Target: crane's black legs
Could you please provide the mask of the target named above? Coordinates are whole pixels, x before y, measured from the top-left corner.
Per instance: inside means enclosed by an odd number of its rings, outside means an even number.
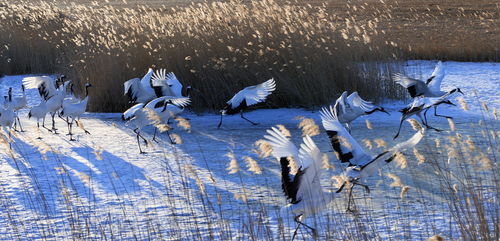
[[[241,118],[249,122],[254,125],[258,125],[260,123],[253,122],[245,117],[243,115],[243,111],[240,111],[240,114]]]
[[[44,125],[45,119],[46,118],[43,118],[42,123],[42,127],[46,129],[47,131],[52,132],[52,130],[48,128]]]
[[[399,126],[397,134],[395,135],[393,139],[395,139],[399,136],[403,121],[405,120],[403,119],[405,118],[401,117]]]
[[[366,192],[369,193],[370,193],[370,190],[368,186],[363,184],[357,183],[352,183],[350,188],[349,193],[348,206],[346,211],[351,212],[355,212],[355,209],[351,209],[351,201],[354,205],[354,201],[352,196],[352,192],[355,185],[358,185],[364,187]]]
[[[223,114],[221,111],[220,117],[220,121],[217,127],[219,129],[221,126],[222,124]]]
[[[292,241],[293,241],[297,233],[300,226],[300,225],[304,225],[303,226],[308,228],[312,231],[313,237],[317,237],[317,233],[316,229],[313,228],[300,221],[299,219],[302,215],[302,214],[294,217],[294,221],[298,223],[297,227],[294,232],[292,239]]]
[[[69,133],[68,133],[70,136],[70,141],[75,141],[75,139],[73,139],[72,129],[73,123],[73,121],[69,122],[68,123],[68,129]]]
[[[441,117],[453,119],[451,116],[449,116],[441,115],[437,114],[437,106],[434,106],[434,115],[438,117]]]
[[[142,135],[141,136],[139,131],[138,128],[137,128],[133,130],[134,132],[135,134],[136,132],[136,137],[139,149],[140,150],[140,154],[144,154],[146,153],[142,151],[140,143],[140,139],[138,138],[142,138],[142,139],[147,147],[148,144],[147,141]]]
[[[17,116],[17,112],[16,114],[16,118],[14,124],[14,130],[17,131],[18,131],[17,128],[17,123],[19,123],[20,131],[18,132],[25,132],[22,127],[20,120],[21,119]]]
[[[433,127],[429,125],[428,124],[427,117],[426,119],[426,114],[429,109],[426,109],[425,113],[424,111],[424,116],[423,120],[422,118],[419,113],[419,115],[418,115],[422,123],[426,128],[434,130],[438,132],[442,131],[443,130],[439,129]]]
[[[355,184],[352,184],[349,190],[348,202],[347,209],[346,211],[351,212],[355,212],[355,210],[353,209],[351,209],[351,202],[355,203],[351,200],[353,199],[352,196],[352,192],[354,185]]]
[[[291,240],[293,241],[297,233],[300,226],[300,223],[298,223],[293,235]]]
[[[245,117],[244,118],[243,111],[242,109],[240,112],[240,117],[245,120],[249,122],[253,125],[258,125],[259,123],[254,122],[250,120]],[[221,111],[220,120],[220,121],[217,127],[219,129],[221,126],[222,124],[223,114]]]
[[[169,137],[171,144],[178,144],[174,141],[173,141],[169,133],[169,131],[165,131],[167,132],[167,136]]]
[[[139,138],[139,134],[137,133],[136,132],[136,137],[138,146],[140,151],[140,154],[144,154],[145,152],[142,151]]]
[[[51,112],[52,122],[52,130],[54,134],[58,134],[57,131],[57,129],[55,127],[55,118],[56,112],[52,113]]]
[[[37,119],[37,126],[38,132],[40,135],[40,128],[39,119]],[[37,139],[42,140],[40,139],[44,139],[42,137],[38,136]]]
[[[156,139],[157,128],[155,128],[154,133],[152,140],[153,141],[157,143],[159,143]]]
[[[78,127],[79,127],[83,130],[84,130],[85,133],[90,135],[90,131],[89,133],[84,127],[82,123],[81,125],[79,120],[75,120]]]

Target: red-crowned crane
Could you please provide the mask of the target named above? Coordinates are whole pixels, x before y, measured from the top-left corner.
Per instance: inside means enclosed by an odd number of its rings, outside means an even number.
[[[344,91],[340,97],[336,101],[334,107],[335,112],[340,122],[346,125],[349,132],[351,131],[350,124],[352,121],[361,116],[371,114],[377,111],[383,112],[389,115],[389,114],[383,107],[379,107],[372,104],[372,102],[366,101],[361,98],[357,92],[354,92],[347,97],[347,91]]]
[[[323,191],[320,181],[320,177],[322,172],[322,154],[312,139],[308,136],[304,137],[299,149],[284,135],[277,128],[273,127],[266,132],[270,135],[265,135],[265,138],[272,147],[272,155],[280,161],[282,177],[282,188],[285,195],[290,203],[286,206],[294,215],[294,221],[298,223],[292,238],[294,239],[301,224],[308,228],[313,232],[313,236],[316,236],[316,230],[303,222],[306,217],[323,211],[332,200],[334,193],[328,193]],[[301,165],[298,171],[293,177],[290,173],[290,157]]]
[[[61,112],[60,111],[61,116],[67,117],[68,131],[68,135],[70,135],[70,141],[76,141],[73,138],[72,130],[73,122],[76,122],[77,126],[78,126],[84,130],[86,134],[90,134],[87,130],[82,127],[84,126],[79,124],[81,115],[86,111],[86,109],[89,98],[88,92],[88,88],[92,86],[90,83],[86,83],[85,88],[85,98],[82,100],[78,101],[75,99],[73,99],[69,101],[63,102],[63,104]]]
[[[241,117],[242,118],[247,121],[256,126],[258,123],[253,122],[243,116],[243,111],[249,106],[265,101],[266,97],[272,93],[276,89],[276,85],[274,79],[269,79],[267,81],[257,85],[247,87],[240,91],[236,94],[226,103],[225,107],[221,110],[221,114],[220,121],[218,125],[218,129],[222,125],[222,121],[223,115],[231,115],[235,114],[239,112]]]
[[[377,155],[372,155],[367,153],[340,123],[335,115],[333,108],[330,105],[330,108],[323,108],[320,112],[323,126],[331,142],[332,147],[341,163],[348,163],[348,166],[342,175],[344,177],[345,181],[336,192],[338,193],[342,191],[345,186],[350,183],[348,205],[347,210],[352,211],[351,207],[350,207],[352,199],[352,190],[355,185],[363,186],[369,193],[369,187],[362,183],[366,178],[376,173],[379,168],[393,160],[397,153],[413,147],[420,142],[424,134],[424,129],[422,129],[416,133],[411,138],[404,142],[402,142],[387,150]]]

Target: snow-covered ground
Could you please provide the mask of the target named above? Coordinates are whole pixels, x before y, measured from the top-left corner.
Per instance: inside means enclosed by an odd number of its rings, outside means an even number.
[[[55,135],[43,130],[37,132],[36,121],[27,119],[27,110],[20,112],[22,125],[28,131],[14,135],[11,152],[6,144],[0,144],[0,239],[100,239],[104,236],[115,239],[248,239],[253,236],[262,239],[290,237],[296,225],[287,218],[283,227],[280,222],[281,208],[286,202],[281,190],[279,163],[271,158],[261,159],[254,151],[254,142],[262,138],[266,129],[281,123],[291,131],[296,144],[301,138],[296,115],[312,118],[319,124],[319,112],[299,109],[254,110],[246,114],[247,118],[259,122],[258,126],[251,125],[237,116],[225,116],[222,128],[217,130],[219,115],[209,114],[199,116],[188,112],[182,116],[190,119],[191,129],[189,133],[174,125],[173,132],[181,137],[183,144],[171,145],[166,136],[162,135],[159,143],[151,142],[145,149],[148,154],[139,155],[134,134],[121,120],[119,113],[96,114],[88,113],[82,119],[91,136],[74,127],[77,141],[69,141],[64,123],[58,118],[57,125],[61,134]],[[418,165],[410,151],[408,168],[401,169],[389,164],[383,171],[396,174],[410,189],[404,201],[400,197],[400,187],[390,187],[391,180],[386,176],[370,178],[369,183],[372,191],[369,195],[361,189],[354,189],[359,214],[345,213],[347,192],[337,194],[329,209],[321,215],[305,220],[317,228],[322,239],[359,239],[350,232],[366,233],[368,239],[425,239],[435,234],[457,237],[449,227],[453,222],[446,203],[433,182],[433,169],[427,165]],[[480,119],[491,120],[491,114],[485,113],[479,102],[484,101],[491,110],[500,108],[500,63],[473,63],[445,62],[446,74],[443,84],[444,90],[459,86],[470,109],[466,112],[458,107],[439,107],[440,113],[453,116],[458,130],[464,136],[469,135],[479,144],[483,138],[481,131],[475,128]],[[401,114],[396,111],[408,103],[402,101],[383,103],[392,114],[377,113],[353,122],[353,136],[360,142],[364,139],[384,139],[389,147],[397,142],[392,140]],[[452,135],[445,119],[435,118],[430,111],[429,124],[447,131],[439,132],[428,130],[424,139],[419,145],[419,150],[426,155],[445,157],[435,146],[434,139]],[[332,154],[328,138],[324,132],[313,138],[323,152],[329,152],[330,162],[337,168],[327,170],[323,176],[323,187],[329,191],[335,191],[331,177],[341,172],[342,168]],[[405,67],[408,75],[425,79],[432,71],[435,61],[409,61]],[[0,83],[0,94],[6,95],[8,87],[14,87],[14,94],[19,95],[22,76],[6,76]],[[263,174],[254,174],[248,171],[244,159],[247,156],[257,160]],[[239,173],[228,174],[228,152],[233,152],[239,163]],[[30,107],[38,103],[37,90],[27,90]],[[398,141],[408,138],[414,132],[406,122]],[[297,239],[312,239],[305,229],[301,229]],[[153,129],[146,129],[144,134],[147,139],[152,139]],[[367,129],[364,119],[369,119],[375,129]],[[498,125],[498,121],[491,121],[492,126]],[[384,148],[375,148],[371,151],[376,152]]]

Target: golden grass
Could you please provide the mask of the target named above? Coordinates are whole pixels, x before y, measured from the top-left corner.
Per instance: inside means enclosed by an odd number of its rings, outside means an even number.
[[[327,8],[308,5],[297,5],[271,0],[267,1],[252,1],[244,3],[237,1],[202,3],[182,7],[116,6],[104,3],[84,4],[73,2],[67,4],[42,2],[37,4],[22,2],[5,4],[0,10],[0,34],[1,54],[8,57],[0,62],[0,67],[8,73],[63,72],[77,83],[91,82],[95,86],[89,105],[89,111],[122,111],[129,105],[123,94],[122,83],[130,78],[142,76],[148,67],[164,68],[175,73],[185,85],[190,84],[199,91],[192,96],[194,109],[218,109],[235,93],[242,88],[271,77],[277,79],[278,89],[267,101],[268,107],[293,106],[311,107],[331,102],[340,91],[355,89],[362,95],[376,101],[382,96],[396,97],[402,96],[394,84],[376,75],[380,66],[367,61],[385,61],[394,59],[393,47],[376,40],[378,35],[375,21],[361,23],[337,21],[339,17],[335,12],[328,12]],[[360,65],[361,60],[367,64]]]
[[[299,107],[313,107],[331,102],[344,90],[356,90],[371,100],[379,100],[381,96],[395,98],[403,96],[404,92],[387,78],[392,70],[388,61],[404,58],[429,58],[471,60],[498,60],[499,13],[498,6],[485,1],[442,1],[438,4],[433,1],[415,2],[406,0],[330,2],[281,1],[277,0],[255,1],[193,2],[147,0],[143,1],[50,1],[22,0],[0,6],[0,68],[7,74],[64,72],[83,89],[83,83],[90,82],[95,86],[89,105],[89,111],[123,111],[128,105],[122,91],[122,83],[131,78],[142,76],[148,67],[164,68],[175,73],[185,85],[190,84],[201,92],[192,94],[194,110],[218,109],[235,93],[242,88],[272,77],[277,80],[278,89],[267,101],[268,107],[294,106]],[[388,70],[381,74],[381,68]]]

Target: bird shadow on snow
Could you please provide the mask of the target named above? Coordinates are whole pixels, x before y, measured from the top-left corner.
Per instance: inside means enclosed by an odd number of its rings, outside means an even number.
[[[30,144],[18,138],[13,136],[13,149],[21,157],[15,158],[5,156],[6,162],[14,169],[19,171],[18,177],[25,178],[21,185],[12,187],[13,195],[19,198],[20,204],[26,208],[44,214],[51,215],[61,212],[57,206],[64,201],[63,188],[69,189],[71,194],[77,194],[79,198],[86,198],[90,202],[114,202],[122,199],[116,196],[131,195],[136,192],[148,192],[150,184],[157,189],[162,188],[162,185],[152,180],[147,179],[142,169],[106,151],[101,152],[102,160],[98,160],[93,149],[87,146],[70,148],[77,154],[74,158],[60,153],[47,152],[44,157],[35,144]],[[149,184],[145,187],[141,186],[140,182]]]
[[[92,168],[73,158],[69,158],[68,165],[75,168],[78,171],[82,171],[87,172],[93,175],[92,180],[100,182],[96,183],[107,193],[113,193],[117,195],[128,194],[140,191],[150,190],[146,188],[143,190],[143,187],[138,182],[143,181],[156,188],[162,188],[161,184],[146,177],[142,168],[138,167],[107,151],[103,151],[100,155],[102,160],[98,160],[94,149],[85,145],[84,147],[73,147],[70,149],[84,159],[90,162],[94,166]]]

